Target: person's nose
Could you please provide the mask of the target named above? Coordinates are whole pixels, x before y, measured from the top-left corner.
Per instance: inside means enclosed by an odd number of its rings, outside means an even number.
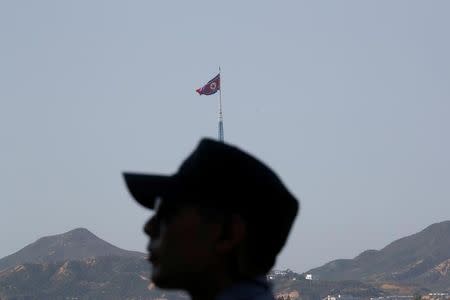
[[[147,222],[144,227],[144,232],[151,238],[156,238],[159,232],[159,227],[158,222],[155,216],[152,216]]]

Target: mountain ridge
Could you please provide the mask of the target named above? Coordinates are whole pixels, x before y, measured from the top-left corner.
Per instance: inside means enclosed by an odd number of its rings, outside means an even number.
[[[0,260],[0,266],[10,265],[6,268],[0,268],[0,299],[59,299],[70,298],[104,300],[109,299],[147,299],[162,298],[174,300],[187,300],[187,295],[178,291],[172,292],[156,289],[150,279],[150,267],[144,253],[124,250],[102,240],[86,229],[78,228],[65,233],[41,238],[18,251]],[[289,270],[273,275],[274,290],[277,295],[283,295],[302,300],[315,300],[334,294],[343,294],[362,298],[392,295],[408,295],[428,293],[430,291],[450,292],[450,220],[430,225],[420,232],[395,240],[380,250],[365,250],[352,259],[338,259],[307,272],[317,280],[307,280],[304,275],[298,274]],[[36,262],[24,262],[32,260]]]
[[[361,253],[353,259],[338,259],[327,263],[320,267],[312,269],[307,272],[326,280],[361,280],[369,282],[383,282],[412,283],[426,286],[429,288],[443,288],[450,285],[450,274],[448,261],[450,258],[450,221],[443,221],[429,226],[417,233],[395,240],[380,250],[367,250]]]
[[[0,259],[0,271],[10,267],[25,263],[50,263],[68,260],[76,260],[90,257],[105,256],[113,256],[134,257],[145,258],[146,254],[135,251],[124,250],[113,245],[103,240],[85,228],[76,228],[65,233],[41,237],[41,238],[12,254]]]

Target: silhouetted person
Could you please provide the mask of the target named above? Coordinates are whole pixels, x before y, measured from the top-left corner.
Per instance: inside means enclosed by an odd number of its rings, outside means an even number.
[[[151,238],[148,248],[150,261],[152,265],[152,281],[161,288],[186,290],[194,300],[263,299],[270,300],[274,299],[266,275],[274,265],[277,256],[285,243],[298,210],[298,201],[286,188],[274,172],[257,159],[233,146],[208,139],[203,139],[192,153],[182,164],[177,173],[170,176],[126,173],[124,175],[129,191],[140,204],[156,212],[144,226],[144,232]]]

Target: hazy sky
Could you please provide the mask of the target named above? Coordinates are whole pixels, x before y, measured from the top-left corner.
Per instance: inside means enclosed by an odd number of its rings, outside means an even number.
[[[173,173],[202,136],[217,137],[217,96],[197,96],[195,90],[216,75],[220,64],[222,77],[225,140],[253,153],[275,169],[293,193],[301,199],[302,209],[288,244],[279,259],[277,267],[302,272],[337,258],[352,258],[365,249],[379,249],[396,239],[416,232],[433,223],[450,219],[450,37],[450,1],[151,1],[55,1],[0,1],[0,257],[11,254],[42,236],[61,233],[77,227],[86,227],[100,237],[122,248],[144,251],[147,241],[141,229],[150,212],[134,203],[125,188],[121,175],[124,170],[147,172]]]

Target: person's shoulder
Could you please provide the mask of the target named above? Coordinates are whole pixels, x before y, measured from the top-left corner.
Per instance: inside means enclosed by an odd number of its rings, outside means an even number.
[[[248,280],[244,280],[234,284],[230,287],[222,292],[215,300],[275,300],[272,290],[271,286],[265,278],[259,277]]]
[[[256,294],[252,295],[248,298],[244,299],[247,300],[275,300],[275,298],[271,290],[269,290]]]

